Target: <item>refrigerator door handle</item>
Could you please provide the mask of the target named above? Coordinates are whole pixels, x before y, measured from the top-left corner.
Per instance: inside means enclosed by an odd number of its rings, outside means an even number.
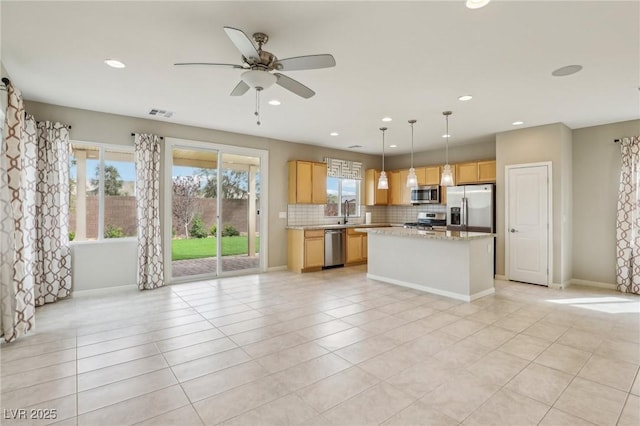
[[[467,223],[467,198],[463,196],[462,200],[461,209],[461,225],[466,228],[468,224]]]

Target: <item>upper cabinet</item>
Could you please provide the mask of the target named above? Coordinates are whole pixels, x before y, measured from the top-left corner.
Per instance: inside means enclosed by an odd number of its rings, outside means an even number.
[[[399,169],[394,171],[387,171],[388,178],[389,184],[389,205],[402,205],[403,197],[403,186],[401,180],[401,172]],[[405,183],[406,181],[406,173],[405,175]]]
[[[327,167],[326,163],[297,160],[293,160],[288,162],[289,170],[289,185],[288,200],[289,204],[326,204],[327,200],[326,181],[327,183]]]
[[[441,166],[430,166],[428,167],[423,167],[424,171],[424,183],[421,183],[419,174],[418,177],[418,181],[419,185],[440,185],[440,180]]]
[[[388,205],[388,189],[378,189],[377,186],[380,175],[380,171],[373,169],[367,169],[365,172],[365,205],[369,206],[380,205]]]
[[[478,161],[478,182],[496,182],[496,160],[490,160],[488,161]]]
[[[496,167],[495,160],[488,160],[490,161],[485,161],[461,163],[456,165],[456,184],[484,183],[495,182],[496,178]]]

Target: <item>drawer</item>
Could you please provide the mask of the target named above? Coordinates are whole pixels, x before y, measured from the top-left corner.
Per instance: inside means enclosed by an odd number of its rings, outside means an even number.
[[[324,237],[324,230],[320,229],[316,230],[306,230],[305,233],[305,238],[313,238]]]

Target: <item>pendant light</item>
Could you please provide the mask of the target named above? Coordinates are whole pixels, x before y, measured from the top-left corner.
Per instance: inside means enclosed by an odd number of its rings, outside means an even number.
[[[384,166],[385,154],[385,131],[388,129],[385,127],[381,127],[380,129],[382,132],[382,170],[379,179],[377,187],[379,189],[388,189],[388,181]]]
[[[408,173],[406,186],[409,188],[417,188],[418,184],[417,178],[413,164],[414,139],[414,125],[416,122],[415,118],[408,121],[411,126],[411,166]]]
[[[446,163],[442,173],[440,185],[445,187],[454,185],[453,179],[453,175],[451,169],[451,167],[448,162],[448,150],[449,138],[450,138],[448,121],[449,117],[452,113],[451,111],[446,111],[442,113],[444,114],[446,121],[446,132],[444,136],[447,139],[446,144]]]

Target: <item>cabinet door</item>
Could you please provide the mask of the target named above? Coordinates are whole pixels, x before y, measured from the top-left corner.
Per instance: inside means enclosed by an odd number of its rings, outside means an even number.
[[[305,238],[304,247],[305,268],[314,267],[320,267],[324,265],[324,238]]]
[[[417,177],[417,181],[419,186],[428,184],[426,182],[426,175],[427,167],[417,167],[416,166],[415,171]]]
[[[378,189],[377,186],[380,175],[380,171],[373,169],[367,169],[365,172],[365,205],[369,206],[378,205],[386,205],[388,202],[388,189]]]
[[[440,187],[440,204],[445,205],[447,204],[447,187],[441,186]],[[454,183],[453,181],[454,186],[459,184],[458,183],[457,178],[456,179],[457,171],[457,165],[450,165],[453,177]],[[444,168],[444,166],[439,169],[441,173]]]
[[[400,191],[400,204],[405,205],[410,205],[410,189],[406,185],[407,180],[409,171],[408,169],[404,169],[399,171],[399,186],[398,190]]]
[[[394,205],[402,205],[402,190],[400,176],[400,171],[389,171],[387,172],[389,183],[389,204]]]
[[[312,174],[312,163],[304,161],[295,161],[293,167],[290,167],[290,173],[294,174],[293,179],[290,179],[290,184],[294,181],[295,189],[291,192],[295,193],[294,203],[312,203],[312,188],[311,184]]]
[[[347,235],[347,239],[346,262],[348,263],[357,262],[362,260],[362,235],[357,235]]]
[[[478,182],[496,182],[496,163],[494,159],[490,161],[484,161],[478,162]]]
[[[434,166],[432,167],[426,167],[425,170],[425,178],[424,185],[439,185],[440,181],[440,167],[438,166]]]
[[[478,162],[470,162],[468,163],[461,163],[456,165],[456,178],[457,184],[478,183]]]
[[[313,204],[326,204],[327,200],[327,193],[326,189],[327,177],[327,167],[326,163],[312,163],[312,170],[311,179],[312,191],[311,191]]]

